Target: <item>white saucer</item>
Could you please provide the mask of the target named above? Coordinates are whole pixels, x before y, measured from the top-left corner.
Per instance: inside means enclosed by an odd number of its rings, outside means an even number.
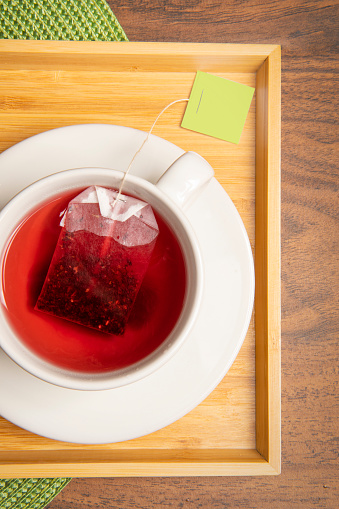
[[[252,312],[254,296],[254,269],[251,248],[243,223],[231,200],[217,181],[213,179],[198,198],[187,210],[187,215],[199,239],[205,268],[205,290],[199,317],[186,343],[167,364],[145,379],[121,388],[104,391],[75,391],[54,386],[40,380],[21,369],[0,349],[0,414],[14,424],[40,435],[62,441],[91,444],[120,442],[148,434],[172,423],[193,409],[217,386],[233,363],[246,335]],[[1,207],[23,188],[40,178],[65,169],[92,166],[125,170],[145,136],[144,132],[125,127],[101,124],[90,124],[55,129],[30,138],[12,147],[0,155]],[[154,183],[174,160],[184,152],[179,147],[152,135],[134,162],[131,172]]]

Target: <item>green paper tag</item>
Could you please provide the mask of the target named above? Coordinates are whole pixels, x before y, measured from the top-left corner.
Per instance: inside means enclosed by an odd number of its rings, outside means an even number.
[[[184,128],[237,144],[238,145],[255,89],[251,87],[210,74],[198,71],[193,85],[189,100],[181,126]]]

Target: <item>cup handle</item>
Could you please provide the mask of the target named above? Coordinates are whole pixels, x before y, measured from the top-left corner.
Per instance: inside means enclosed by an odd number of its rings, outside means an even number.
[[[155,185],[168,196],[181,208],[186,208],[197,196],[214,175],[214,171],[207,161],[198,154],[192,151],[188,151],[179,157],[165,172]]]

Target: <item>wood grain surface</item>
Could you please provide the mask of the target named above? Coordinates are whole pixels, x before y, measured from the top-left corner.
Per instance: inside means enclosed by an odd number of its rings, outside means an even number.
[[[97,123],[106,122],[148,130],[162,107],[177,98],[188,96],[197,68],[256,87],[256,95],[251,104],[239,145],[230,144],[179,127],[185,105],[176,104],[167,120],[159,123],[154,132],[184,148],[198,152],[214,167],[216,177],[226,190],[241,215],[255,255],[256,277],[255,311],[243,345],[231,368],[215,390],[199,405],[176,422],[154,433],[126,442],[87,446],[50,440],[21,429],[0,417],[0,477],[83,476],[176,476],[257,475],[276,474],[280,472],[280,226],[280,46],[274,45],[131,42],[127,43],[0,40],[0,117],[3,128],[0,132],[0,151],[34,134],[57,127],[91,121]],[[8,181],[4,173],[2,179],[7,192],[16,193],[12,186],[17,182],[10,171]],[[25,182],[20,177],[19,188],[31,182],[32,174],[25,172]],[[31,410],[35,419],[39,410]],[[214,208],[213,216],[220,211]]]
[[[49,504],[48,509],[112,508],[147,509],[161,505],[171,508],[208,508],[215,509],[231,507],[264,508],[334,508],[339,505],[336,490],[338,480],[336,439],[338,435],[338,414],[335,397],[338,377],[337,321],[338,269],[337,222],[338,178],[335,155],[337,136],[336,126],[338,102],[336,73],[338,69],[336,27],[338,12],[338,1],[251,0],[247,1],[177,0],[110,0],[109,3],[131,41],[156,41],[262,43],[282,45],[282,474],[276,477],[236,478],[110,478],[75,479]]]

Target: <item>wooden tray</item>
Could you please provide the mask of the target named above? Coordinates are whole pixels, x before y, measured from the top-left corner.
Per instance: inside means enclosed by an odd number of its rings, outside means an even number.
[[[87,123],[108,123],[128,126],[147,131],[162,108],[173,100],[188,97],[197,70],[210,72],[257,88],[239,145],[235,145],[180,128],[185,103],[179,103],[169,109],[157,124],[154,133],[185,149],[198,152],[210,162],[218,179],[230,195],[242,217],[255,253],[256,279],[255,313],[243,346],[235,362],[223,380],[207,399],[182,419],[148,436],[118,444],[85,446],[54,441],[32,434],[0,418],[0,477],[114,476],[277,475],[280,471],[280,141],[280,47],[269,45],[67,42],[18,41],[2,40],[0,44],[0,152],[30,136],[59,126]]]

